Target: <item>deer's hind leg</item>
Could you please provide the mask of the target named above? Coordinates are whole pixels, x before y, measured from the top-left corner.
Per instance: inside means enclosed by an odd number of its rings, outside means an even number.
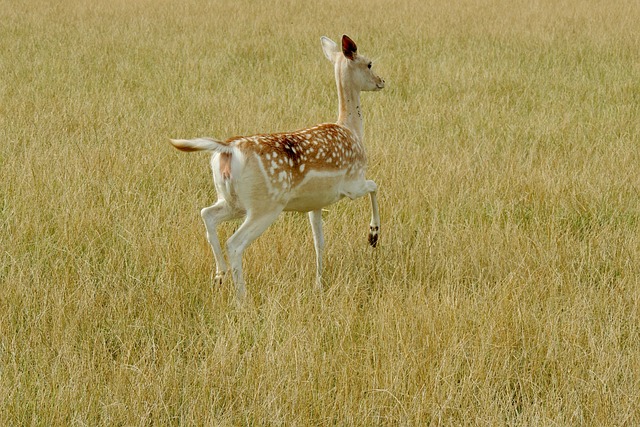
[[[228,267],[223,254],[217,232],[217,225],[222,222],[241,217],[243,213],[229,205],[224,199],[220,199],[217,203],[209,207],[201,209],[201,215],[205,225],[207,233],[207,239],[212,249],[216,265],[216,274],[214,280],[214,284],[221,284],[224,276],[228,272]]]
[[[232,277],[236,287],[237,295],[240,300],[244,299],[246,292],[242,266],[242,257],[244,250],[274,222],[282,211],[284,207],[283,205],[277,205],[254,210],[249,210],[245,220],[235,233],[231,236],[227,242],[227,250],[231,267]]]

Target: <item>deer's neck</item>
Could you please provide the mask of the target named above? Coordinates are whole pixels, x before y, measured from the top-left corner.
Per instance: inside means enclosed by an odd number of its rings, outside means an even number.
[[[336,78],[338,91],[339,105],[339,112],[337,124],[344,126],[351,130],[357,138],[361,141],[363,140],[363,123],[362,112],[360,104],[360,92],[351,88],[347,85],[344,84],[344,80],[340,73],[336,71]]]

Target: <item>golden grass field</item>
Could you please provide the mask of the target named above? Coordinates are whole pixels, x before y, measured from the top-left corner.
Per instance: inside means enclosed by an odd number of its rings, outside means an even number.
[[[325,425],[632,426],[640,424],[640,6],[636,0],[443,1],[293,1],[25,1],[0,0],[0,425],[57,426],[230,425]],[[314,292],[315,257],[307,215],[286,213],[244,253],[248,302],[235,305],[233,284],[212,287],[213,261],[198,210],[216,201],[206,154],[181,154],[168,144],[168,137],[228,136],[291,130],[337,119],[337,99],[331,64],[323,56],[319,39],[323,34],[337,40],[344,32],[352,37],[388,83],[383,92],[362,95],[370,178],[378,182],[383,229],[378,249],[368,247],[369,198],[337,203],[325,212],[325,291]],[[219,227],[224,241],[238,225],[237,221]]]

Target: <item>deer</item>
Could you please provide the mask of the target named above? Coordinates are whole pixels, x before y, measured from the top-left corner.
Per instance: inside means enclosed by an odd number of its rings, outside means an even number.
[[[238,300],[244,300],[246,292],[242,260],[244,250],[272,224],[283,211],[307,212],[311,227],[316,257],[316,287],[322,290],[323,252],[325,243],[322,226],[322,209],[346,197],[352,200],[369,194],[372,211],[367,242],[375,248],[379,241],[380,221],[376,183],[365,178],[367,161],[364,144],[363,118],[359,95],[363,91],[379,91],[385,87],[385,80],[374,73],[371,61],[358,53],[356,43],[343,34],[340,48],[333,40],[321,36],[321,44],[325,57],[333,63],[338,96],[338,119],[336,123],[325,123],[292,132],[238,136],[223,140],[206,137],[191,139],[170,139],[171,144],[179,150],[187,152],[205,151],[213,153],[210,161],[217,198],[216,203],[200,210],[205,226],[207,239],[213,252],[216,268],[214,283],[220,285],[230,269]],[[227,240],[226,247],[229,265],[225,260],[217,232],[219,223],[244,217],[243,222]]]

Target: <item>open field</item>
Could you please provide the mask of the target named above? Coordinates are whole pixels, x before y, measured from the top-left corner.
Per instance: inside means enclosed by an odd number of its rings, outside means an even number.
[[[640,425],[640,4],[637,0],[441,1],[319,1],[309,5],[295,1],[42,1],[0,1],[0,425],[67,426],[136,425]],[[216,200],[206,154],[181,154],[168,145],[168,137],[226,136],[290,130],[335,120],[338,106],[331,66],[322,54],[319,39],[323,34],[337,40],[344,32],[352,37],[388,83],[384,91],[362,95],[370,177],[378,183],[383,232],[377,250],[367,246],[369,200],[343,201],[325,211],[325,292],[314,292],[314,252],[307,215],[286,213],[244,253],[249,303],[237,307],[231,282],[212,288],[213,261],[198,211]],[[237,222],[220,227],[222,240],[232,234]]]

